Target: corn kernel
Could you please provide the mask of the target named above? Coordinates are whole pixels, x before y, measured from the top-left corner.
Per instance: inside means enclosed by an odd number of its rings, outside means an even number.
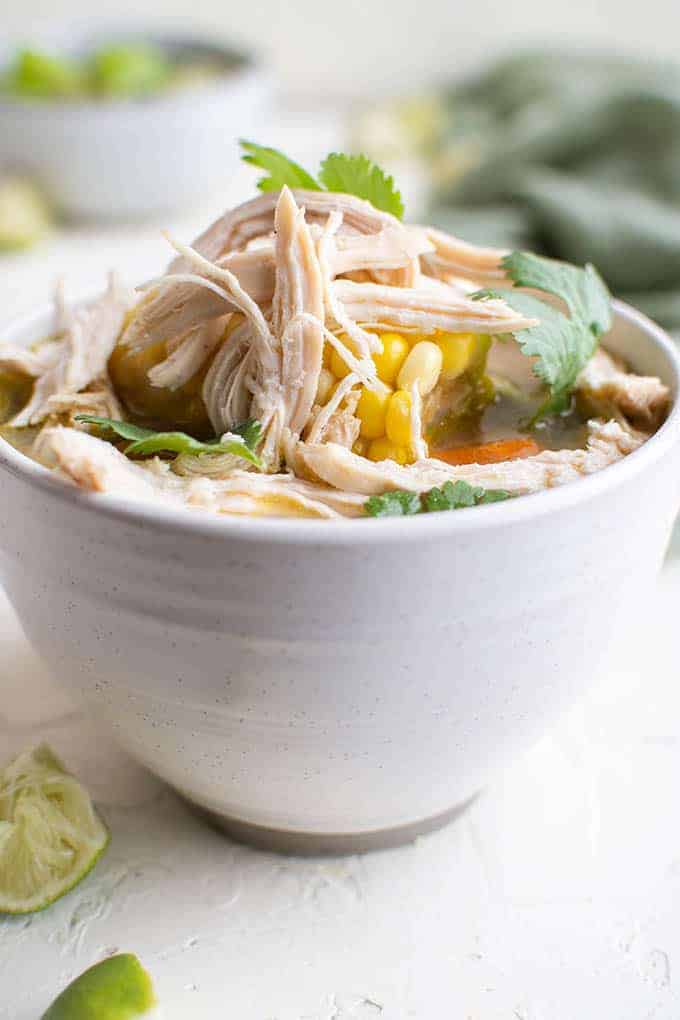
[[[416,382],[421,396],[429,394],[436,385],[441,372],[443,359],[442,351],[436,344],[430,341],[420,341],[410,351],[399,372],[397,380],[399,389],[409,391]]]
[[[415,333],[414,332],[402,334],[407,341],[410,349],[418,343],[424,340],[428,340],[432,337],[428,334]]]
[[[368,458],[376,462],[389,459],[403,465],[409,462],[409,453],[407,447],[399,446],[391,442],[385,437],[381,437],[372,440],[368,449]]]
[[[331,362],[330,366],[333,373],[338,379],[343,379],[352,370],[347,365],[344,360],[334,347],[331,357]],[[340,338],[345,346],[353,353],[356,354],[355,345],[349,337],[343,335]]]
[[[317,404],[323,405],[327,402],[337,381],[335,375],[327,368],[322,368],[320,372],[315,400]]]
[[[330,369],[331,367],[332,356],[334,350],[330,343],[325,342],[323,346],[322,359],[324,367]]]
[[[353,452],[359,456],[366,457],[368,452],[369,446],[370,445],[369,440],[359,437],[355,442],[352,448]]]
[[[332,372],[337,379],[342,379],[350,372],[350,368],[346,364],[337,351],[334,348],[331,358],[330,368]]]
[[[395,333],[384,333],[379,335],[382,343],[382,352],[373,354],[372,357],[376,367],[378,378],[389,385],[394,385],[399,371],[409,351],[409,345],[407,341],[402,335]]]
[[[411,440],[410,416],[412,399],[410,394],[403,390],[398,390],[390,396],[385,419],[385,431],[389,440],[399,446],[409,447]]]
[[[361,423],[361,435],[366,438],[373,439],[383,436],[385,432],[385,420],[387,407],[391,394],[391,389],[384,392],[373,391],[363,388],[357,407],[356,414]]]
[[[451,380],[462,374],[469,366],[477,348],[477,335],[472,333],[441,333],[435,338],[435,342],[442,352],[443,357],[442,368],[442,374],[445,379]]]

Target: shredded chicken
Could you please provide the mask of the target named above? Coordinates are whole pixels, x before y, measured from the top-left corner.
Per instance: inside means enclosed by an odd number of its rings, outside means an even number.
[[[631,424],[640,429],[653,432],[659,426],[667,411],[670,399],[670,389],[655,377],[641,376],[628,372],[607,352],[600,348],[590,360],[578,379],[578,390],[595,412],[611,414],[620,411]]]
[[[178,344],[165,360],[152,367],[147,375],[154,386],[173,390],[182,386],[200,370],[223,339],[228,317],[216,318],[194,327]]]
[[[419,492],[459,479],[484,488],[499,488],[519,495],[554,487],[595,472],[615,462],[639,447],[646,437],[623,427],[616,422],[591,421],[588,425],[589,435],[587,447],[583,450],[545,451],[532,457],[493,464],[450,466],[434,459],[425,459],[408,466],[401,466],[392,461],[373,463],[336,444],[300,444],[297,454],[312,476],[336,488],[369,496],[397,489]]]
[[[133,348],[142,347],[182,334],[211,318],[219,317],[235,309],[235,305],[217,291],[206,287],[204,281],[187,278],[197,270],[192,260],[179,260],[167,275],[143,285],[147,295],[140,303],[135,315],[126,329],[125,342]],[[410,231],[396,221],[375,234],[338,233],[327,253],[327,269],[329,280],[344,274],[358,272],[381,274],[389,283],[398,269],[408,270],[409,283],[417,279],[413,269],[419,256],[431,250],[432,246],[423,232]],[[235,276],[243,290],[260,306],[271,304],[274,292],[276,271],[276,244],[274,238],[260,238],[258,244],[243,251],[230,252],[215,262],[219,267],[228,270]],[[322,231],[318,225],[310,224],[308,231],[317,243]]]
[[[40,460],[80,487],[97,493],[119,495],[147,502],[157,502],[160,496],[166,504],[223,513],[240,513],[260,515],[300,514],[304,516],[331,518],[360,515],[363,511],[363,497],[303,481],[289,474],[261,475],[234,469],[226,479],[214,480],[207,477],[182,477],[173,472],[168,464],[155,459],[143,464],[130,461],[112,445],[85,432],[70,428],[58,426],[42,431],[36,453]]]
[[[132,462],[110,444],[84,432],[60,426],[42,431],[36,453],[41,460],[81,487],[96,492],[123,495],[146,501],[157,501],[159,496],[171,504],[207,509],[220,513],[277,514],[289,512],[318,517],[360,516],[367,496],[398,489],[419,492],[459,479],[486,488],[502,488],[514,494],[525,494],[561,485],[599,471],[637,449],[646,438],[611,422],[589,422],[589,438],[586,450],[545,452],[530,458],[489,465],[448,466],[439,461],[426,459],[405,468],[389,460],[374,464],[333,443],[310,445],[298,443],[297,451],[304,464],[321,483],[306,481],[288,474],[260,475],[236,469],[219,481],[205,476],[184,478],[156,459],[143,465]]]
[[[281,378],[285,408],[285,424],[293,434],[299,435],[308,420],[314,402],[321,370],[324,338],[323,329],[323,284],[318,258],[303,211],[298,208],[288,188],[283,188],[276,210],[275,222],[276,234],[276,285],[273,304],[273,325],[282,347]]]
[[[196,270],[191,262],[184,273],[169,274],[144,285],[145,296],[138,305],[124,335],[124,343],[135,349],[182,335],[211,319],[218,318],[236,309],[236,304],[230,300],[229,296],[207,287],[200,276],[192,282],[186,277]],[[257,305],[268,305],[273,297],[275,271],[274,246],[269,242],[267,249],[233,253],[218,261],[219,267],[232,273],[242,290],[246,292]]]
[[[411,403],[410,408],[410,422],[411,448],[415,456],[416,460],[421,460],[427,457],[427,445],[424,438],[422,416],[422,399],[418,384],[414,383],[410,390]]]
[[[356,390],[345,399],[344,404],[329,416],[323,435],[324,441],[337,444],[351,449],[359,438],[361,425],[356,415],[356,409],[361,394]]]
[[[439,330],[450,332],[482,332],[488,334],[506,334],[536,325],[536,320],[526,318],[513,310],[500,299],[475,301],[458,293],[453,289],[422,287],[416,288],[396,287],[338,279],[333,284],[333,293],[350,317],[365,324],[388,324],[394,328],[414,328],[420,333],[426,334]]]
[[[30,350],[14,345],[0,346],[0,369],[35,381],[29,402],[9,423],[14,426],[43,425],[34,445],[36,457],[82,489],[226,514],[291,515],[330,518],[362,516],[366,497],[400,489],[419,493],[453,480],[519,495],[561,485],[600,470],[634,451],[661,422],[669,405],[669,390],[659,379],[634,375],[602,349],[592,358],[578,380],[579,408],[591,415],[585,449],[550,451],[501,463],[451,465],[429,456],[427,438],[437,400],[452,408],[451,388],[474,389],[488,348],[467,334],[506,336],[536,324],[499,298],[476,301],[471,294],[480,284],[503,284],[502,250],[476,247],[435,229],[407,225],[353,196],[285,188],[262,195],[225,214],[189,247],[169,239],[177,254],[166,274],[144,285],[137,303],[112,278],[107,293],[93,304],[72,309],[57,295],[54,338]],[[123,420],[126,416],[108,377],[108,360],[117,342],[143,379],[150,419],[189,393],[198,406],[200,428],[221,437],[251,417],[262,426],[257,451],[263,472],[236,455],[203,453],[134,461],[74,419],[84,413]],[[401,337],[380,339],[380,331],[411,335],[411,345],[432,334],[440,349],[422,343],[420,355],[440,360],[424,401],[419,382],[405,368],[409,347]],[[390,339],[402,355],[391,376],[386,370]],[[408,418],[404,410],[405,394],[391,404],[393,388],[406,390],[410,399]],[[388,449],[396,459],[374,461]],[[397,425],[390,433],[388,405]],[[446,350],[449,376],[442,370]],[[449,341],[464,345],[451,351]]]
[[[319,407],[310,425],[307,437],[307,442],[316,443],[322,440],[336,442],[343,446],[351,447],[359,436],[360,424],[355,414],[360,393],[354,389],[360,381],[355,373],[350,373],[337,384],[334,392],[323,407]]]
[[[34,351],[12,344],[5,344],[0,347],[0,371],[12,373],[31,378],[39,378],[60,359],[61,349],[55,341],[56,337],[52,342],[46,342]]]
[[[252,355],[250,336],[250,323],[243,321],[230,334],[215,357],[205,377],[202,389],[202,396],[212,425],[216,434],[221,434],[239,422],[247,418],[252,397],[248,384]]]
[[[252,374],[250,385],[252,395],[251,412],[261,423],[265,438],[261,456],[265,465],[269,470],[274,471],[279,467],[281,454],[281,432],[285,424],[286,411],[282,389],[281,339],[273,333],[270,323],[260,308],[244,290],[234,275],[228,270],[211,263],[192,248],[172,242],[182,257],[206,275],[207,282],[223,291],[225,295],[245,317],[249,324],[250,356],[252,363]]]
[[[124,417],[124,412],[108,377],[103,377],[92,382],[86,389],[76,393],[58,393],[49,398],[46,406],[48,423],[53,417],[61,419],[67,418],[69,423],[77,427],[83,428],[73,420],[75,416],[84,414],[111,418],[118,421]]]
[[[378,339],[366,331],[350,317],[335,296],[332,284],[332,274],[331,267],[338,232],[342,224],[342,214],[337,210],[329,216],[318,243],[318,253],[323,282],[326,317],[352,341],[353,349],[364,364],[356,364],[350,359],[345,345],[335,348],[341,353],[348,366],[358,372],[359,376],[367,382],[373,372],[369,355],[379,349]]]
[[[35,378],[33,393],[28,403],[10,422],[13,428],[39,424],[50,414],[50,400],[54,397],[78,393],[99,377],[106,377],[108,360],[119,336],[126,313],[131,304],[131,297],[112,274],[107,292],[95,302],[79,308],[70,314],[62,338],[45,344],[33,353],[33,358],[26,362],[27,374]]]
[[[217,220],[195,240],[193,247],[207,258],[214,261],[231,252],[243,250],[251,240],[268,235],[274,230],[274,215],[279,196],[279,192],[267,192],[228,212]],[[307,222],[323,225],[330,214],[335,211],[342,213],[345,229],[358,234],[377,234],[386,229],[405,229],[396,217],[377,209],[365,200],[349,195],[299,189],[292,192],[297,204],[305,208]],[[182,271],[187,265],[178,259],[171,266],[172,271]]]
[[[451,277],[459,277],[479,283],[495,286],[508,285],[502,265],[502,259],[508,252],[500,249],[479,247],[463,241],[440,230],[429,227],[423,228],[427,238],[433,245],[434,252],[421,255],[421,265],[425,273],[449,282]]]

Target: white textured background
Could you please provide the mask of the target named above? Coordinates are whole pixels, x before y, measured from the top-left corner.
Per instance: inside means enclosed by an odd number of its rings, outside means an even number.
[[[154,975],[167,1020],[674,1020],[680,1019],[680,669],[680,560],[665,570],[655,599],[642,608],[637,632],[623,635],[609,675],[545,740],[499,780],[457,824],[401,850],[341,860],[311,861],[284,859],[239,848],[211,831],[166,789],[133,765],[60,694],[30,651],[0,594],[0,759],[39,739],[48,739],[88,784],[113,830],[112,847],[93,874],[71,895],[42,915],[0,922],[0,1020],[36,1020],[60,987],[88,965],[115,949],[136,951]],[[203,0],[198,19],[246,41],[256,41],[270,54],[288,91],[312,99],[409,86],[436,73],[455,72],[498,49],[538,38],[674,54],[680,22],[676,1],[550,4],[533,0],[511,4],[365,0],[241,3]],[[3,260],[0,283],[3,320],[45,298],[59,272],[76,292],[96,285],[111,264],[121,265],[130,279],[141,279],[168,257],[155,227],[63,232],[28,254]],[[11,28],[28,39],[39,18],[66,15],[92,18],[92,0],[0,0],[0,43]],[[305,159],[337,143],[338,124],[330,117],[317,117],[282,118],[271,138]],[[138,0],[97,0],[97,16],[140,16]],[[187,0],[146,0],[143,18],[182,13]],[[214,209],[173,224],[177,235],[188,240]],[[244,174],[229,187],[246,187]]]
[[[94,5],[88,0],[0,0],[0,37],[12,31],[28,39],[41,19],[79,18],[90,24],[109,18],[130,19],[148,24],[176,22],[219,30],[224,35],[256,46],[269,56],[287,91],[314,97],[346,95],[356,97],[392,88],[403,89],[436,76],[459,72],[501,50],[505,51],[530,43],[570,44],[671,56],[676,56],[680,15],[677,0],[577,0],[567,3],[538,0],[473,0],[256,0],[202,0],[190,6],[185,0],[100,0]]]

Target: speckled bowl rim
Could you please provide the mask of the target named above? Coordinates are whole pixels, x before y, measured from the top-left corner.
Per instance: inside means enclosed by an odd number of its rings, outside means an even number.
[[[621,301],[613,301],[616,314],[644,331],[664,355],[669,371],[673,402],[668,418],[658,431],[638,449],[614,464],[574,482],[504,502],[445,513],[408,517],[331,520],[238,517],[145,503],[107,494],[93,494],[71,486],[0,438],[0,467],[47,496],[113,520],[128,521],[173,533],[190,534],[232,541],[331,545],[419,542],[513,525],[589,502],[609,489],[614,497],[616,490],[632,477],[641,475],[680,442],[680,352],[667,333],[646,316]],[[25,331],[53,311],[52,305],[45,305],[38,310],[13,320],[5,326],[7,331]]]
[[[42,22],[31,33],[30,43],[61,49],[67,44],[78,46],[79,40],[92,44],[98,37],[104,40],[108,37],[148,39],[160,45],[193,46],[204,47],[225,58],[240,62],[227,73],[201,85],[200,91],[189,89],[156,93],[144,98],[103,100],[92,97],[85,97],[69,100],[34,100],[4,95],[0,90],[0,112],[11,111],[20,112],[29,118],[32,114],[57,113],[61,117],[77,118],[93,114],[111,119],[122,114],[128,117],[135,112],[142,114],[161,108],[176,108],[197,103],[197,93],[201,101],[218,99],[229,95],[252,77],[259,77],[267,73],[263,59],[257,52],[222,40],[220,35],[210,38],[198,29],[184,31],[180,25],[169,24],[167,28],[162,28],[113,20],[107,20],[94,28],[85,21],[63,22]],[[0,77],[5,72],[21,44],[21,39],[5,39],[0,46]]]

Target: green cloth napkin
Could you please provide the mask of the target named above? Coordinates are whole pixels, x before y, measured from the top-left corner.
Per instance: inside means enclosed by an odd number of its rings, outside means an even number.
[[[445,91],[439,98],[436,126],[420,150],[427,153],[433,181],[431,219],[473,241],[527,247],[578,263],[593,261],[614,291],[672,329],[680,329],[680,68],[617,58],[533,52],[502,61],[478,77]]]

